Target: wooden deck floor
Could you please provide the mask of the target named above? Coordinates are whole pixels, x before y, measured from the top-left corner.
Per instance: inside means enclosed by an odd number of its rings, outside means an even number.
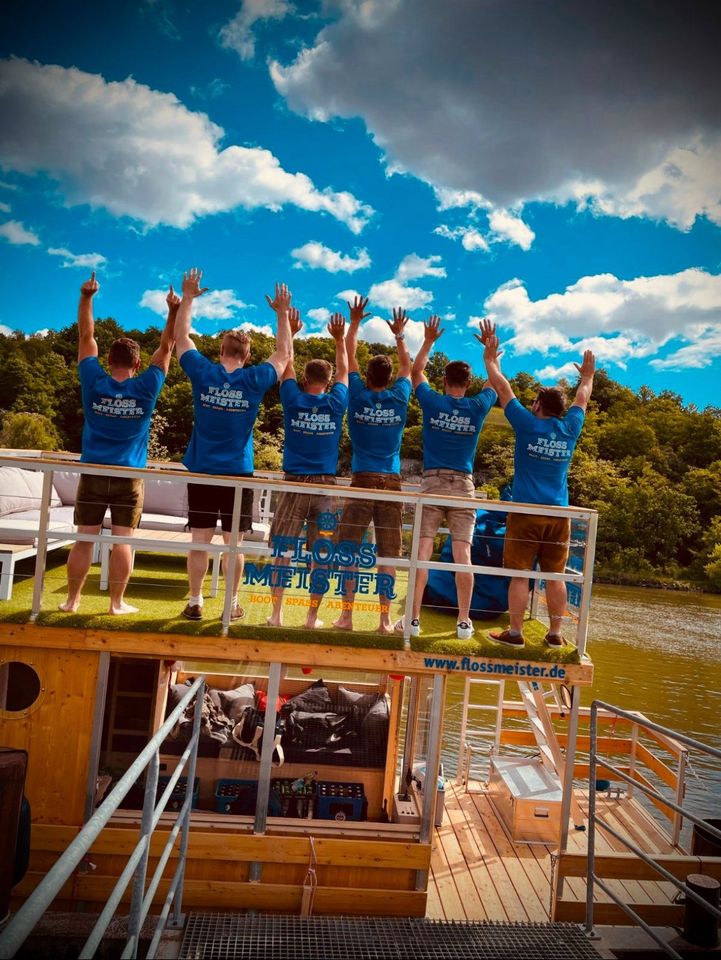
[[[469,920],[545,921],[549,919],[551,901],[552,847],[540,844],[513,844],[491,802],[477,784],[472,784],[470,793],[447,781],[444,824],[435,830],[428,893],[427,916],[434,919]],[[620,800],[601,797],[597,801],[597,808],[615,829],[633,839],[646,852],[670,853],[675,852],[655,821],[633,800],[623,796]],[[627,902],[648,903],[669,903],[676,890],[670,883],[625,880],[608,882]],[[564,897],[585,900],[585,880],[578,878],[565,880]],[[598,830],[597,850],[602,853],[623,850],[622,844]],[[583,853],[587,846],[587,833],[572,830],[569,836],[569,851]],[[600,902],[610,899],[598,890],[596,900]],[[586,798],[579,796],[583,812],[587,811]]]

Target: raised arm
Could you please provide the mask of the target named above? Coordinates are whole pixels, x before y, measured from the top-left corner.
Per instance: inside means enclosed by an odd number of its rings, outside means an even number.
[[[289,362],[292,362],[292,338],[290,321],[291,303],[292,296],[286,284],[275,284],[275,296],[273,300],[266,294],[266,300],[271,309],[276,313],[277,321],[276,348],[266,361],[273,366],[279,379],[285,379],[284,374]],[[299,311],[295,310],[295,315],[299,323]]]
[[[202,272],[192,267],[183,277],[182,286],[182,297],[176,314],[174,335],[178,359],[187,351],[195,349],[195,345],[190,335],[192,315],[192,308],[193,300],[207,291],[207,287],[201,288]]]
[[[405,339],[405,329],[408,319],[407,315],[401,307],[393,309],[393,320],[387,322],[391,331],[395,337],[397,350],[399,361],[398,378],[410,378],[411,368],[411,361],[410,356]]]
[[[584,353],[582,365],[574,364],[579,373],[581,379],[572,406],[579,406],[584,412],[591,397],[595,372],[595,357],[592,351],[586,350]]]
[[[476,334],[476,338],[484,344],[484,361],[490,386],[496,391],[500,405],[504,409],[515,396],[510,384],[501,371],[499,359],[500,355],[500,343],[498,338],[495,334],[491,335],[484,333],[480,335]]]
[[[90,279],[84,282],[80,289],[80,297],[78,309],[78,362],[88,357],[98,357],[98,347],[94,334],[94,323],[92,305],[92,299],[99,289],[99,285],[95,278],[95,272],[93,272]]]
[[[294,352],[293,343],[295,336],[299,333],[303,326],[298,309],[294,307],[290,307],[289,312],[289,323],[291,338],[290,355],[283,372],[280,376],[281,382],[288,380],[296,380],[294,364]]]
[[[332,316],[327,328],[329,333],[336,343],[335,382],[348,386],[348,361],[346,349],[345,334],[345,320],[341,314],[335,312]]]
[[[443,329],[440,328],[440,317],[433,315],[429,319],[424,325],[424,341],[416,357],[412,367],[412,384],[415,389],[422,382],[428,382],[424,373],[430,354],[433,345],[443,333]]]
[[[166,299],[166,303],[168,307],[168,314],[164,328],[161,334],[159,346],[151,357],[150,364],[157,366],[167,375],[173,348],[175,343],[174,336],[175,321],[181,300],[175,293],[171,284]]]
[[[360,323],[371,314],[363,312],[368,303],[368,298],[356,296],[353,303],[347,302],[350,313],[350,320],[345,340],[346,351],[348,362],[348,369],[349,373],[358,373],[359,371],[356,354]]]

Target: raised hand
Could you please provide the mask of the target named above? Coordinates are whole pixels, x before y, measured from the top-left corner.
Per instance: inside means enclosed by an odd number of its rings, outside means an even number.
[[[584,353],[581,366],[575,363],[574,364],[582,380],[591,379],[595,373],[595,356],[591,350],[586,350]]]
[[[99,283],[97,282],[95,272],[92,272],[90,279],[85,281],[80,288],[81,296],[90,299],[96,294],[99,289]]]
[[[175,294],[172,284],[171,283],[168,294],[166,297],[166,302],[169,312],[173,313],[177,312],[179,306],[181,301],[177,294]]]
[[[474,335],[478,342],[485,346],[488,342],[489,338],[495,336],[496,329],[496,325],[487,318],[484,318],[479,322],[480,334],[474,334]]]
[[[299,333],[303,326],[303,325],[298,308],[294,307],[289,307],[289,321],[291,334],[294,338]]]
[[[200,284],[204,273],[196,268],[191,268],[188,272],[183,274],[182,289],[183,298],[193,299],[204,294],[210,288],[206,287],[201,288]]]
[[[436,315],[432,315],[427,322],[424,323],[424,341],[429,344],[433,344],[442,334],[444,330],[440,328],[441,318]]]
[[[484,344],[484,361],[487,365],[490,363],[497,363],[502,355],[500,348],[500,339],[493,333],[487,336],[485,342],[481,339],[481,335],[475,335],[478,340]]]
[[[353,302],[347,301],[347,303],[350,313],[350,324],[358,326],[360,322],[371,314],[364,312],[368,302],[368,297],[356,296]]]
[[[266,300],[270,308],[277,313],[283,310],[290,310],[292,295],[285,282],[280,284],[275,283],[275,296],[273,300],[269,295],[266,295]]]
[[[404,329],[408,321],[408,317],[404,309],[399,307],[392,310],[392,321],[386,321],[392,333],[396,336],[400,336],[404,333]]]
[[[331,318],[327,326],[327,329],[331,337],[337,342],[343,338],[345,333],[345,320],[342,314],[338,313],[334,313]]]

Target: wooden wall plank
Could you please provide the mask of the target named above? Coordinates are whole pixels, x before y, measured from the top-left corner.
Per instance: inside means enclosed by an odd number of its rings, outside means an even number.
[[[642,860],[632,854],[617,853],[597,855],[595,859],[595,870],[597,877],[612,879],[659,880],[661,875]],[[653,854],[653,859],[678,879],[684,880],[687,875],[693,873],[705,874],[721,881],[721,857],[707,858],[683,855]],[[587,870],[587,857],[583,854],[564,853],[559,857],[558,868],[561,876],[574,877],[585,877]]]

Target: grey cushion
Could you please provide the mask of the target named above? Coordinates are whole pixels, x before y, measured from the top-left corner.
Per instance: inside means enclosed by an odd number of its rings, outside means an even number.
[[[253,683],[246,683],[234,689],[226,691],[219,691],[221,705],[223,710],[228,717],[236,723],[239,719],[245,707],[255,707],[255,689]]]

